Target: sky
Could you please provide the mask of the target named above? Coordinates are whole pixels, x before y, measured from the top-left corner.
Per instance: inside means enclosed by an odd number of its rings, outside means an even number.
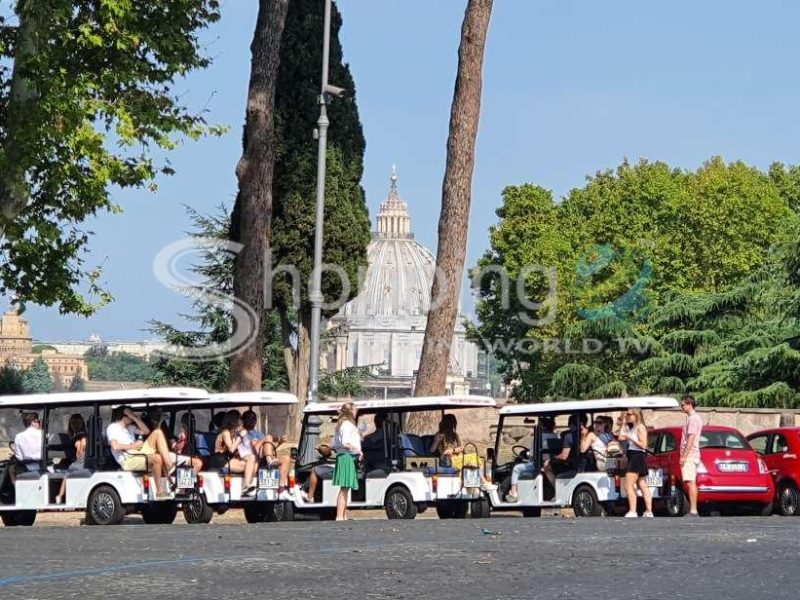
[[[565,0],[495,0],[485,60],[483,100],[474,178],[467,264],[472,266],[488,246],[488,229],[494,222],[504,186],[533,182],[552,190],[558,198],[583,184],[587,175],[645,157],[693,170],[714,154],[766,168],[773,161],[798,164],[800,125],[795,118],[800,101],[800,38],[796,34],[800,4],[789,0],[672,0],[668,2]],[[90,264],[103,265],[105,282],[116,301],[90,318],[61,316],[56,309],[29,306],[27,313],[35,339],[80,340],[95,334],[109,340],[148,339],[148,320],[175,322],[188,306],[186,300],[160,284],[153,274],[153,259],[164,246],[183,238],[191,226],[184,205],[207,213],[224,203],[231,207],[236,189],[234,170],[239,157],[250,60],[249,48],[258,3],[254,0],[222,0],[222,22],[202,35],[215,64],[176,86],[190,107],[207,110],[208,121],[231,126],[225,137],[185,143],[170,157],[178,175],[161,180],[158,192],[113,192],[125,213],[98,217],[87,224],[92,232]],[[344,21],[341,40],[356,83],[356,96],[367,142],[363,183],[372,217],[388,191],[392,164],[397,164],[400,193],[408,203],[417,240],[435,250],[449,116],[465,0],[338,0]],[[468,311],[471,303],[467,289],[462,295]]]

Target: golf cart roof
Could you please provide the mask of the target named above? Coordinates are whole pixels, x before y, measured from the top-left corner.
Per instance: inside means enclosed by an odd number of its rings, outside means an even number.
[[[680,406],[675,398],[652,396],[650,397],[638,397],[571,401],[517,405],[508,405],[500,409],[500,416],[529,416],[565,414],[579,412],[617,411],[631,408],[652,409],[676,409]]]
[[[357,400],[353,402],[359,412],[373,413],[378,412],[401,412],[435,410],[466,408],[495,407],[496,403],[494,399],[490,397],[471,395],[453,395],[449,396],[413,397],[393,399]],[[304,413],[317,414],[337,414],[344,402],[325,403],[311,404],[305,407]]]
[[[151,388],[94,392],[70,392],[43,394],[13,395],[0,397],[0,408],[31,407],[56,407],[64,405],[89,404],[99,403],[111,405],[115,404],[148,403],[152,401],[171,401],[204,400],[210,397],[207,391],[195,388],[179,387],[167,387],[165,388]]]
[[[190,400],[183,399],[177,400],[164,399],[151,402],[142,402],[130,404],[132,408],[140,408],[152,405],[164,408],[187,408],[220,407],[231,408],[247,406],[284,405],[297,404],[298,400],[294,394],[279,392],[232,392],[207,395],[203,398]]]

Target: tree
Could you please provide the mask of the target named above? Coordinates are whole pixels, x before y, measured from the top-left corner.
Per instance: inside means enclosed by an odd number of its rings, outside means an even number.
[[[4,365],[0,371],[0,395],[7,395],[22,394],[23,393],[22,373],[15,365]]]
[[[22,374],[21,380],[23,392],[28,394],[43,393],[51,393],[54,389],[54,383],[47,365],[42,358],[38,358],[29,369],[25,370]]]
[[[85,381],[83,379],[80,375],[76,375],[72,380],[69,386],[69,392],[81,392],[86,391]]]
[[[453,332],[456,322],[462,279],[464,271],[476,142],[481,101],[483,59],[493,0],[468,0],[461,32],[458,67],[450,120],[446,165],[442,193],[442,206],[439,223],[436,268],[431,294],[432,304],[428,316],[415,391],[416,396],[444,394]]]
[[[190,208],[186,208],[195,230],[190,235],[199,240],[218,240],[220,244],[205,244],[199,263],[192,266],[190,270],[199,280],[192,306],[194,313],[182,316],[195,327],[189,330],[179,328],[173,325],[156,321],[151,322],[151,331],[164,338],[170,347],[170,352],[154,356],[152,362],[154,383],[161,385],[177,385],[198,387],[219,392],[228,390],[230,386],[230,363],[224,357],[224,345],[232,336],[233,323],[230,304],[218,300],[230,297],[233,284],[233,258],[222,243],[227,239],[231,223],[228,209],[223,206],[213,215],[202,215]],[[288,383],[283,358],[280,323],[277,313],[273,311],[265,316],[267,341],[262,368],[262,390],[286,390]]]
[[[152,380],[154,376],[153,368],[146,359],[126,352],[114,352],[105,357],[87,360],[90,379],[100,381],[141,382],[147,382]]]
[[[233,285],[235,334],[241,334],[248,329],[246,340],[231,358],[230,387],[232,391],[259,390],[261,386],[263,353],[265,342],[263,317],[266,276],[266,259],[268,251],[273,199],[273,178],[277,148],[275,132],[275,94],[280,58],[281,41],[290,0],[261,0],[251,49],[252,53],[251,71],[243,143],[243,153],[236,171],[239,187],[234,213],[237,241],[241,243],[241,252],[236,256]]]
[[[314,266],[313,261],[317,143],[310,134],[315,128],[319,113],[319,66],[322,61],[323,11],[324,3],[317,0],[293,0],[289,8],[282,45],[276,97],[276,121],[279,149],[275,170],[271,245],[272,269],[270,297],[280,319],[284,355],[290,390],[298,396],[300,403],[293,412],[288,429],[297,435],[309,386],[311,306],[308,297],[308,283]],[[361,271],[367,267],[367,247],[371,238],[369,217],[361,182],[365,144],[356,99],[356,89],[349,67],[344,61],[339,35],[342,19],[334,2],[331,17],[330,80],[347,91],[345,98],[336,98],[328,104],[328,115],[331,122],[328,137],[323,263],[335,266],[340,272],[323,272],[322,290],[327,306],[323,312],[324,319],[333,316],[342,304],[357,295]]]
[[[173,86],[176,79],[210,64],[201,51],[200,34],[219,18],[218,0],[163,0],[156,2],[61,0],[16,0],[13,4],[14,20],[0,18],[0,56],[4,66],[0,71],[0,245],[4,258],[0,265],[0,287],[15,294],[22,306],[29,300],[45,306],[58,305],[61,311],[89,315],[112,297],[99,285],[100,270],[85,265],[85,251],[90,235],[83,227],[84,220],[102,211],[119,212],[110,195],[110,187],[156,189],[156,176],[173,172],[168,162],[158,163],[155,154],[175,148],[178,135],[193,138],[220,129],[206,126],[203,115],[184,106]]]
[[[557,204],[548,191],[533,185],[506,188],[497,225],[490,229],[490,248],[477,264],[483,275],[476,281],[478,322],[473,334],[501,359],[506,380],[518,382],[514,393],[518,398],[581,397],[633,393],[638,385],[632,373],[637,364],[659,352],[658,331],[648,317],[674,293],[723,293],[754,272],[770,255],[770,248],[796,238],[800,220],[793,211],[796,171],[775,164],[768,175],[741,162],[727,163],[715,157],[695,171],[676,170],[663,163],[643,161],[597,174]],[[524,294],[516,294],[516,282],[524,282]],[[552,279],[544,274],[552,267]]]

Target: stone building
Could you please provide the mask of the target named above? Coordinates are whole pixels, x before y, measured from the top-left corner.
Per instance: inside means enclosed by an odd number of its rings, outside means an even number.
[[[381,205],[377,218],[377,229],[368,248],[368,266],[361,293],[347,304],[328,323],[336,334],[324,355],[324,366],[333,371],[356,366],[372,366],[374,377],[363,383],[370,396],[404,396],[411,392],[418,367],[431,300],[430,296],[435,268],[435,256],[431,251],[415,240],[407,205],[399,195],[397,174],[393,172],[388,196]],[[478,347],[468,340],[460,315],[452,337],[448,381],[448,388],[451,393],[465,393],[478,388],[485,393],[485,385],[478,377]]]
[[[38,358],[42,358],[47,365],[57,387],[68,388],[77,375],[85,381],[89,379],[87,362],[81,357],[61,354],[56,351],[46,349],[39,353],[34,353],[29,323],[14,310],[10,310],[4,314],[0,320],[0,366],[11,364],[22,370],[30,368]]]

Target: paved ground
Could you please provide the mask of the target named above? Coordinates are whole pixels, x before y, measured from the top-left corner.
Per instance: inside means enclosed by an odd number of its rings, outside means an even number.
[[[800,518],[732,518],[628,520],[494,517],[488,520],[439,521],[434,519],[398,522],[382,519],[345,522],[305,522],[251,525],[217,523],[206,526],[149,526],[135,524],[112,527],[45,527],[0,529],[0,598],[50,599],[73,598],[219,598],[280,598],[337,600],[341,598],[530,599],[726,599],[737,600],[797,598],[800,587]]]

